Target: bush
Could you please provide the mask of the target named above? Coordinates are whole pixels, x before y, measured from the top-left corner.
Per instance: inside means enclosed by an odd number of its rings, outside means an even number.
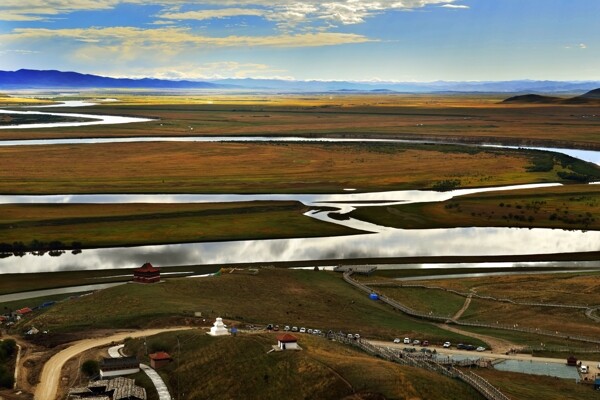
[[[98,375],[100,370],[98,361],[94,360],[86,360],[81,366],[81,372],[87,376],[89,377],[93,377]]]

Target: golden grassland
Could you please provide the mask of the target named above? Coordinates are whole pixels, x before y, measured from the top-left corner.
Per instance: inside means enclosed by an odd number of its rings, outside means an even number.
[[[309,208],[297,202],[248,202],[246,203],[194,204],[47,204],[0,205],[0,243],[22,242],[27,245],[34,240],[45,243],[59,241],[69,246],[73,242],[80,242],[82,248],[209,241],[326,236],[331,236],[358,233],[354,230],[316,220],[303,215]]]
[[[97,126],[73,128],[26,130],[27,138],[166,135],[170,136],[205,135],[281,135],[421,138],[521,144],[534,143],[599,148],[600,117],[597,106],[583,105],[501,105],[502,96],[472,95],[404,95],[398,94],[376,95],[343,95],[335,94],[313,95],[227,95],[210,93],[196,96],[188,95],[175,96],[105,95],[97,97],[118,97],[121,103],[107,103],[87,108],[82,112],[140,116],[156,118],[153,122],[115,126]],[[3,140],[24,138],[23,130],[4,130],[0,135]],[[72,108],[55,108],[60,111],[74,112]]]
[[[460,180],[459,186],[471,187],[538,182],[557,181],[556,168],[545,172],[527,172],[537,154],[497,149],[477,149],[461,146],[421,145],[366,143],[217,143],[146,142],[142,143],[0,147],[0,192],[13,194],[92,193],[296,193],[300,192],[339,193],[345,188],[355,188],[359,191],[430,188],[441,181]]]
[[[398,399],[479,399],[480,395],[463,383],[424,370],[403,366],[367,355],[346,345],[305,334],[298,334],[299,344],[303,350],[266,353],[277,343],[275,333],[241,334],[236,337],[211,337],[203,333],[185,332],[178,334],[181,351],[177,348],[177,338],[172,334],[161,334],[147,339],[147,345],[151,348],[162,348],[178,359],[160,371],[174,396],[184,399],[207,398],[215,399],[228,398],[275,398],[298,399],[312,398],[327,399],[377,399],[381,398]],[[127,340],[125,351],[147,361],[143,340]]]
[[[600,229],[600,185],[578,184],[505,192],[484,193],[457,197],[444,202],[428,203],[373,208],[365,207],[351,213],[354,217],[383,225],[411,229],[447,227],[493,226],[498,227],[531,227],[573,229],[596,230]]]

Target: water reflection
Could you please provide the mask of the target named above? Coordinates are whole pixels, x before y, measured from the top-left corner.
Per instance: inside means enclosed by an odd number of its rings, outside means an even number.
[[[248,262],[265,262],[365,258],[417,257],[424,256],[481,256],[527,254],[547,254],[565,252],[588,252],[600,250],[600,232],[569,231],[545,229],[489,228],[455,228],[449,229],[415,230],[392,230],[375,234],[367,234],[339,237],[265,240],[145,246],[122,248],[84,250],[82,254],[74,255],[68,253],[58,258],[32,256],[14,257],[0,260],[0,272],[5,273],[14,273],[112,268],[134,268],[150,260],[157,265],[166,266],[202,264],[217,264]]]

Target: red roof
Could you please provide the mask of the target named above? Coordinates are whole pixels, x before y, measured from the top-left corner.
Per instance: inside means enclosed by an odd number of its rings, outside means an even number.
[[[164,352],[160,351],[162,352],[153,353],[149,355],[150,359],[155,360],[170,360],[171,358],[171,357],[168,353]]]
[[[134,269],[134,272],[158,272],[161,270],[158,268],[153,267],[151,263],[144,263],[141,268]]]
[[[286,333],[277,336],[277,340],[280,342],[285,343],[297,342],[298,339],[294,336],[290,334]]]
[[[22,315],[24,314],[31,313],[32,311],[32,309],[28,307],[27,307],[20,309],[16,311],[17,313]]]

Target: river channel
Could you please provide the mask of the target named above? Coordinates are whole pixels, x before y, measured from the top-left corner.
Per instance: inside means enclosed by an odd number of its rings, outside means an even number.
[[[76,255],[67,252],[59,257],[27,255],[20,257],[14,256],[0,259],[0,273],[16,273],[137,267],[147,261],[164,267],[178,265],[342,259],[435,256],[480,256],[541,254],[600,251],[600,232],[571,231],[547,229],[499,228],[466,228],[409,230],[384,227],[349,218],[343,220],[331,219],[328,212],[310,211],[307,216],[353,228],[366,233],[338,237],[259,240],[178,244],[97,249],[88,249]],[[467,189],[445,192],[411,190],[370,193],[349,193],[325,195],[290,194],[284,195],[194,195],[190,194],[170,195],[79,195],[27,196],[0,196],[0,204],[48,203],[102,203],[155,202],[168,203],[276,200],[295,200],[314,207],[324,206],[337,208],[339,213],[346,213],[356,207],[369,205],[384,206],[393,204],[440,201],[467,194],[501,190],[512,190],[546,186],[557,184],[538,184],[489,188]],[[1,146],[120,142],[173,140],[171,141],[241,141],[366,141],[362,139],[252,138],[197,138],[181,137],[104,139],[72,139],[4,141]],[[60,115],[84,118],[105,118],[100,121],[69,123],[48,123],[43,127],[77,126],[150,121],[144,118],[133,121],[128,117],[112,117],[84,114],[61,113]],[[541,149],[549,151],[559,151],[591,162],[600,163],[600,152],[565,149]],[[37,113],[55,115],[60,114],[35,111]],[[371,141],[396,141],[375,139]],[[0,110],[9,114],[14,111]],[[40,126],[22,125],[31,128]],[[128,120],[119,122],[119,118]]]

